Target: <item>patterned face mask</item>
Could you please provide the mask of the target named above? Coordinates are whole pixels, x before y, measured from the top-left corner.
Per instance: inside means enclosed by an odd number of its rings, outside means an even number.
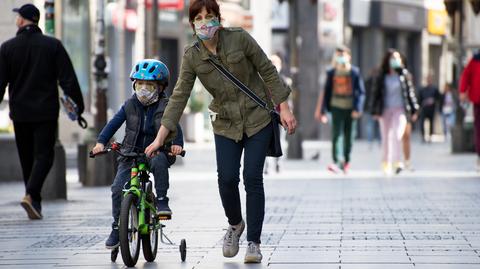
[[[212,19],[208,20],[202,20],[194,23],[196,35],[202,40],[211,40],[220,26],[220,23],[217,17]]]
[[[158,86],[152,83],[138,83],[138,82],[134,84],[135,93],[136,95],[138,100],[145,106],[152,104],[158,100],[159,95],[158,90]]]

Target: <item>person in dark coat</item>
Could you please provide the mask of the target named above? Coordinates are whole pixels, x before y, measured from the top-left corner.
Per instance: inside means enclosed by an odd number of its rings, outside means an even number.
[[[59,112],[59,97],[57,85],[59,84],[63,90],[77,105],[79,115],[83,113],[84,105],[81,90],[71,62],[67,53],[60,41],[52,37],[45,36],[37,25],[40,17],[40,11],[32,4],[26,4],[19,8],[12,10],[17,13],[16,23],[18,30],[15,37],[3,43],[0,48],[0,96],[2,101],[8,84],[10,116],[13,122],[16,141],[26,188],[26,193],[20,204],[26,209],[29,219],[41,219],[41,190],[46,177],[53,163]]]

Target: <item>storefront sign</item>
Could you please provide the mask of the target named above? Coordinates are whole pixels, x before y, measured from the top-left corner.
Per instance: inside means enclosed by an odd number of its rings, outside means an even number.
[[[429,10],[428,13],[428,31],[430,34],[437,35],[446,35],[448,14],[445,10]]]

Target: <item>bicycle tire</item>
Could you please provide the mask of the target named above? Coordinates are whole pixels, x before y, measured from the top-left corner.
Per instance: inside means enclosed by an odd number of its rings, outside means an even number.
[[[120,220],[119,226],[120,244],[120,248],[122,256],[123,261],[126,266],[131,267],[135,266],[138,260],[140,249],[140,242],[141,240],[138,228],[138,211],[136,205],[137,197],[132,194],[127,194],[124,198],[121,205]]]
[[[157,254],[158,246],[158,229],[153,228],[155,229],[148,231],[150,232],[146,235],[142,235],[142,245],[143,253],[144,257],[147,262],[153,262],[155,259]],[[148,226],[152,225],[155,226],[156,224],[155,216],[154,215],[152,216],[150,209],[146,209],[145,212],[146,221],[144,221],[150,225]]]

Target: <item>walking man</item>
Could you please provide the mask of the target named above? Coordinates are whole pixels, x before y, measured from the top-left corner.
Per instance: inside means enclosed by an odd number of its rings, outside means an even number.
[[[19,8],[12,10],[17,13],[16,22],[18,29],[16,36],[2,44],[0,48],[0,102],[3,98],[6,86],[8,85],[10,116],[13,122],[17,148],[20,159],[26,190],[25,195],[21,202],[30,219],[41,219],[41,190],[46,177],[53,163],[59,111],[59,99],[57,83],[61,86],[65,94],[71,97],[78,107],[80,115],[84,109],[82,93],[71,62],[67,53],[60,41],[54,38],[43,35],[38,25],[40,14],[39,10],[32,4],[26,4]]]

